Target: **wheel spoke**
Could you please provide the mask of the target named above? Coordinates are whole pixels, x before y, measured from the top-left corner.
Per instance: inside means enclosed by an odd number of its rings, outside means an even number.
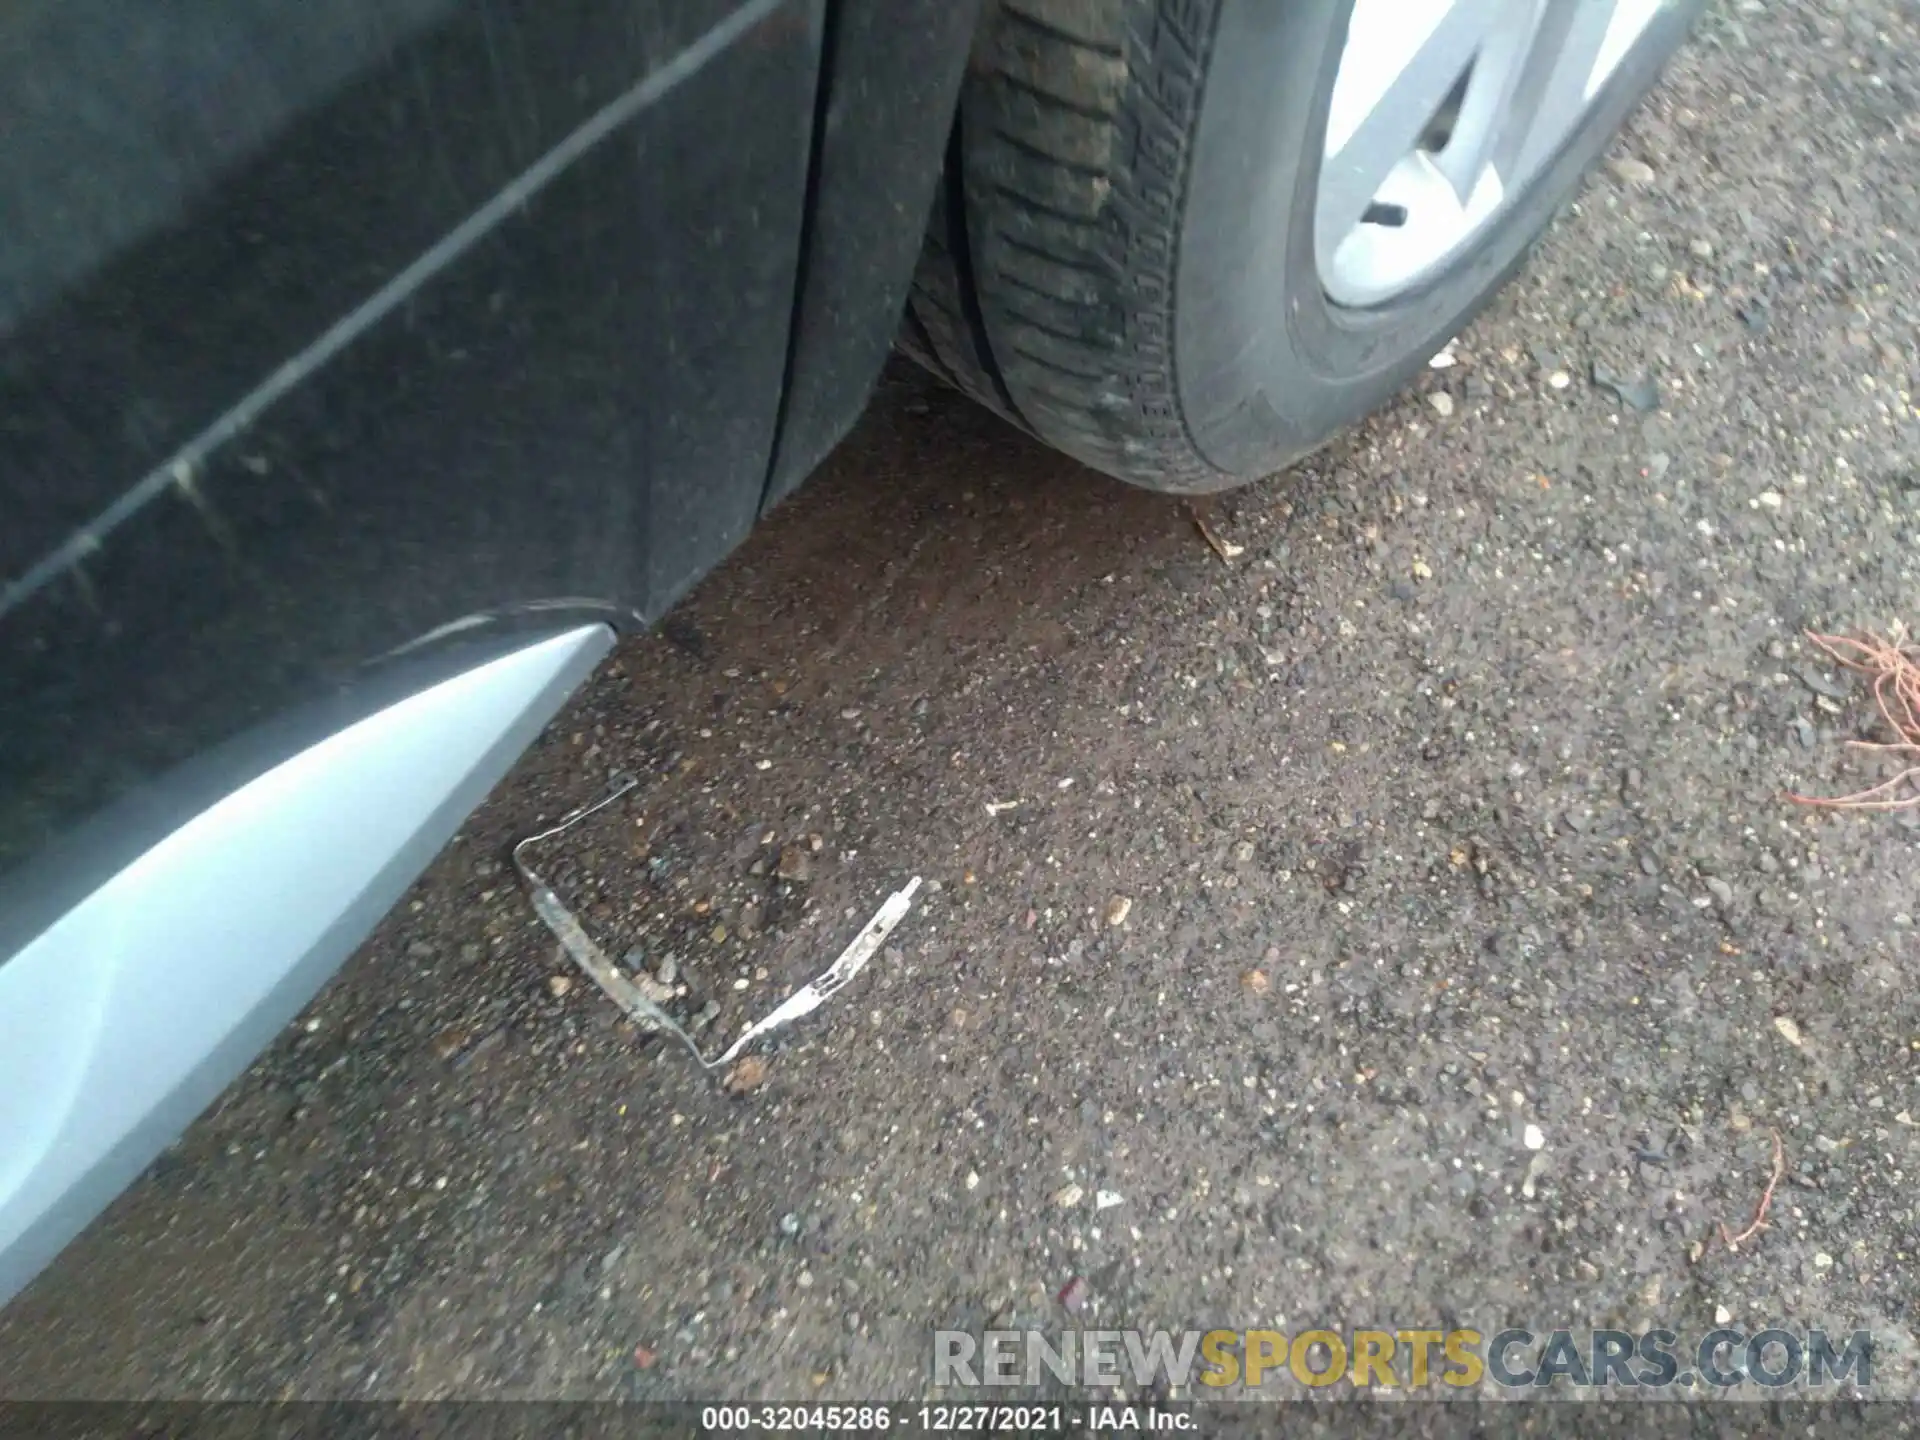
[[[1450,183],[1463,206],[1469,203],[1506,129],[1505,123],[1516,92],[1526,75],[1528,59],[1534,52],[1546,0],[1516,0],[1505,8],[1472,62],[1472,71],[1448,139],[1434,158],[1435,166]]]
[[[1429,29],[1402,60],[1396,55],[1377,72],[1355,81],[1355,88],[1370,92],[1359,100],[1336,93],[1336,118],[1329,126],[1330,151],[1324,159],[1316,227],[1317,242],[1327,255],[1358,222],[1392,169],[1410,153],[1489,36],[1512,9],[1512,0],[1458,0],[1436,16],[1428,11]],[[1357,6],[1353,26],[1390,24],[1398,5],[1383,13],[1381,6]]]
[[[1328,109],[1313,238],[1324,288],[1340,304],[1357,307],[1379,304],[1441,268],[1542,177],[1551,161],[1578,132],[1589,107],[1672,0],[1355,0]]]
[[[1572,130],[1587,102],[1587,83],[1605,46],[1618,0],[1549,0],[1521,65],[1487,159],[1498,171],[1510,190],[1518,187],[1551,158]]]

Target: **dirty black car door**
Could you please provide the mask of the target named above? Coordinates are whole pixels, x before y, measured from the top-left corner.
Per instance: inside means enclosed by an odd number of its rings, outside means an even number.
[[[820,0],[183,0],[23,0],[0,15],[0,949],[0,991],[16,952],[216,795],[285,760],[323,727],[530,637],[616,618],[649,621],[741,537],[759,508],[768,473],[792,308],[823,12]],[[49,1001],[60,981],[39,978],[40,1072],[12,1074],[0,1111],[0,1296],[2,1300],[253,1053],[243,1046],[154,1100],[135,1137],[113,1136],[83,1195],[9,1216],[8,1198],[47,1132],[116,1058]],[[304,997],[291,990],[246,1020],[254,1048]],[[170,978],[101,965],[101,986],[166,987]],[[132,1001],[77,993],[75,1017]]]

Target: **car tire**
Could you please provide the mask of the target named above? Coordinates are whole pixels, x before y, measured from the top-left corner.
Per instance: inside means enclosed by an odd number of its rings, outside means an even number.
[[[996,0],[983,17],[929,234],[909,300],[902,348],[959,388],[1085,464],[1147,489],[1194,494],[1229,488],[1281,470],[1395,392],[1509,277],[1683,39],[1701,0],[1623,0],[1639,27],[1603,72],[1597,61],[1572,119],[1562,98],[1550,150],[1535,139],[1531,171],[1452,249],[1390,293],[1333,298],[1326,255],[1358,254],[1316,238],[1316,217],[1352,197],[1323,189],[1322,156],[1356,0]],[[1489,40],[1449,96],[1454,136],[1477,104],[1467,78],[1497,76]],[[1355,42],[1379,37],[1382,0],[1364,0]],[[1591,16],[1611,0],[1573,0],[1558,13]],[[1365,216],[1391,218],[1405,207],[1368,204]],[[1448,153],[1418,150],[1427,169]],[[1525,94],[1526,72],[1503,84]]]

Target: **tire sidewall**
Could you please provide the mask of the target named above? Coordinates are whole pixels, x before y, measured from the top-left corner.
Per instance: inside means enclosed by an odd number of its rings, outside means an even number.
[[[1435,279],[1385,305],[1362,310],[1334,306],[1321,288],[1314,251],[1314,210],[1329,102],[1354,0],[1220,0],[1182,210],[1176,297],[1175,371],[1189,434],[1208,461],[1233,475],[1251,476],[1278,470],[1398,390],[1511,273],[1683,39],[1701,0],[1665,5],[1620,64],[1566,144],[1517,202]]]

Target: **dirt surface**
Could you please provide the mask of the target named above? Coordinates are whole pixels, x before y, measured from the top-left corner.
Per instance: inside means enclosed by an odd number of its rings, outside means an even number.
[[[11,1395],[906,1397],[925,1393],[933,1326],[1671,1325],[1872,1327],[1880,1393],[1914,1394],[1920,815],[1839,816],[1793,807],[1785,792],[1840,793],[1887,774],[1840,742],[1872,733],[1870,705],[1799,634],[1920,622],[1918,26],[1898,0],[1763,5],[1725,2],[1524,275],[1417,388],[1305,468],[1211,506],[1224,561],[1179,503],[1104,482],[900,368],[826,470],[653,635],[628,642],[300,1024],[0,1321],[0,1393]],[[641,776],[636,793],[553,847],[550,874],[613,953],[672,967],[717,1039],[825,965],[892,889],[925,876],[915,909],[857,984],[772,1046],[758,1087],[732,1094],[629,1026],[561,960],[502,862],[508,842],[594,796],[617,770]],[[1767,1228],[1732,1252],[1716,1236],[1751,1219],[1769,1174],[1771,1128],[1786,1162]],[[1593,379],[1594,368],[1657,382],[1661,407],[1642,414]]]

